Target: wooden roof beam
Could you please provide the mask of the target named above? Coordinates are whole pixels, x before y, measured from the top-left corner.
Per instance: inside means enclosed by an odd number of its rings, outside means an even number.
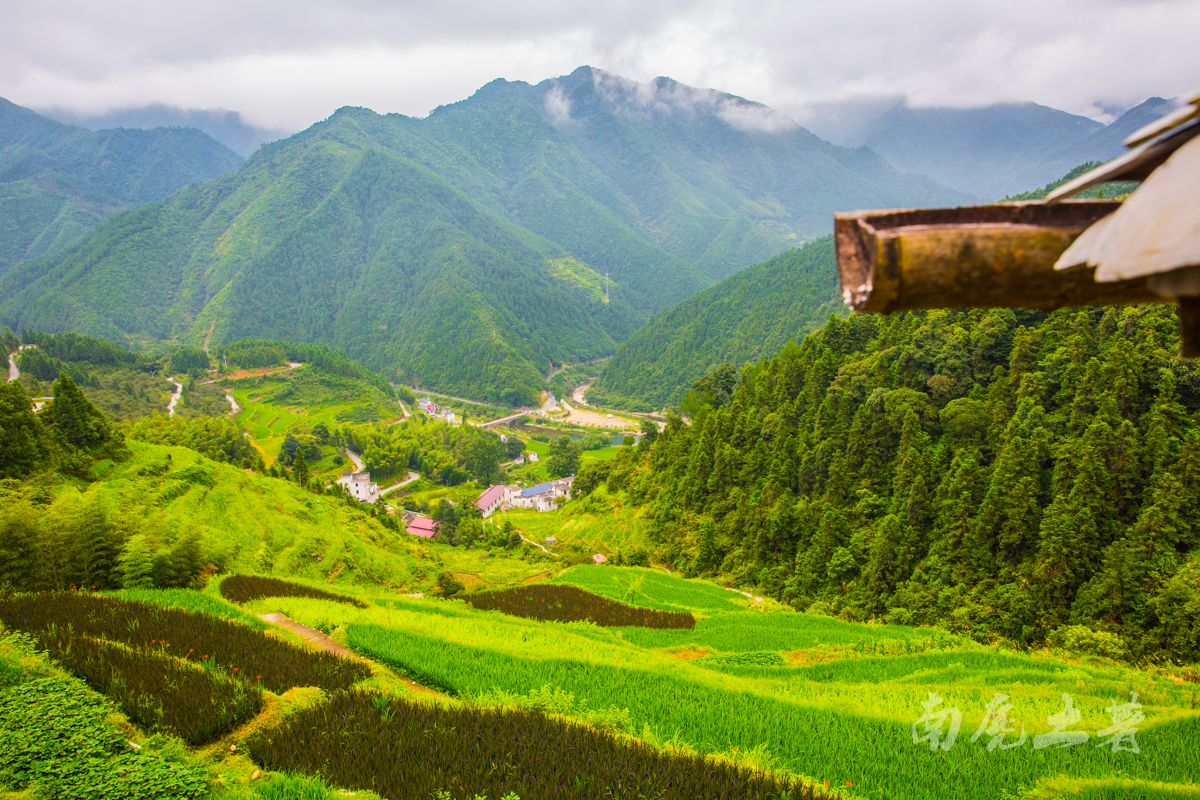
[[[1089,267],[1056,272],[1054,265],[1066,248],[1091,224],[1118,208],[1119,202],[1095,200],[1071,200],[1048,206],[1040,202],[1023,202],[943,209],[864,211],[835,214],[835,236],[839,274],[845,302],[855,310],[880,313],[935,308],[999,307],[1053,309],[1062,307],[1122,303],[1159,303],[1171,301],[1151,291],[1144,279],[1097,284]]]

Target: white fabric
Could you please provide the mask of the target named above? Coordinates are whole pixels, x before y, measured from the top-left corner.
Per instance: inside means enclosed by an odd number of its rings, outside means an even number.
[[[1200,265],[1200,137],[1196,137],[1181,147],[1161,166],[1113,213],[1089,227],[1063,254],[1055,264],[1057,270],[1086,264],[1096,268],[1095,279],[1099,282],[1113,282],[1169,272],[1183,267]],[[1177,281],[1181,288],[1192,281]],[[1163,285],[1174,285],[1169,281],[1159,281]]]

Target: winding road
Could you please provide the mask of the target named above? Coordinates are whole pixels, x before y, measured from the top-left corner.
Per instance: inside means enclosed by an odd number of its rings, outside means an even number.
[[[20,372],[15,361],[16,352],[9,354],[8,379],[9,382],[18,380],[20,376]]]
[[[419,480],[421,476],[418,473],[410,471],[404,480],[379,492],[369,501],[372,502],[394,491]],[[362,457],[345,447],[345,454],[352,463],[354,467],[354,472],[362,472],[364,468],[364,463]]]
[[[420,479],[421,476],[417,473],[410,471],[405,480],[379,492],[376,496],[376,498],[382,497],[394,491],[410,484]]]

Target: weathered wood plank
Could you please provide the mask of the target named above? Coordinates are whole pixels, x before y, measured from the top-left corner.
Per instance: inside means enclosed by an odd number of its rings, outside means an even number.
[[[1088,200],[1046,205],[1037,201],[948,209],[890,210],[835,214],[835,234],[839,272],[845,300],[854,310],[885,313],[919,309],[981,307],[1022,307],[1048,310],[1066,306],[1169,302],[1150,290],[1145,279],[1097,284],[1090,268],[1056,271],[1053,265],[1077,236],[1094,222],[1115,210],[1120,203]]]

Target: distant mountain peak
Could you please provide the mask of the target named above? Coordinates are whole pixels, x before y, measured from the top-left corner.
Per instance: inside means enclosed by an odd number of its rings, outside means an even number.
[[[247,123],[239,112],[226,109],[206,109],[184,108],[158,103],[152,103],[144,106],[110,110],[99,112],[88,112],[64,108],[50,108],[38,111],[43,115],[60,122],[94,131],[119,128],[134,129],[151,129],[159,127],[188,127],[200,129],[244,158],[248,157],[263,144],[285,137],[294,131],[282,129],[263,128]]]
[[[744,132],[782,133],[796,130],[801,127],[786,115],[766,105],[735,95],[713,89],[693,87],[666,76],[660,76],[643,83],[602,69],[581,67],[569,76],[584,78],[589,77],[582,71],[589,68],[591,81],[602,96],[613,105],[627,111],[648,113],[713,115],[731,127]]]

